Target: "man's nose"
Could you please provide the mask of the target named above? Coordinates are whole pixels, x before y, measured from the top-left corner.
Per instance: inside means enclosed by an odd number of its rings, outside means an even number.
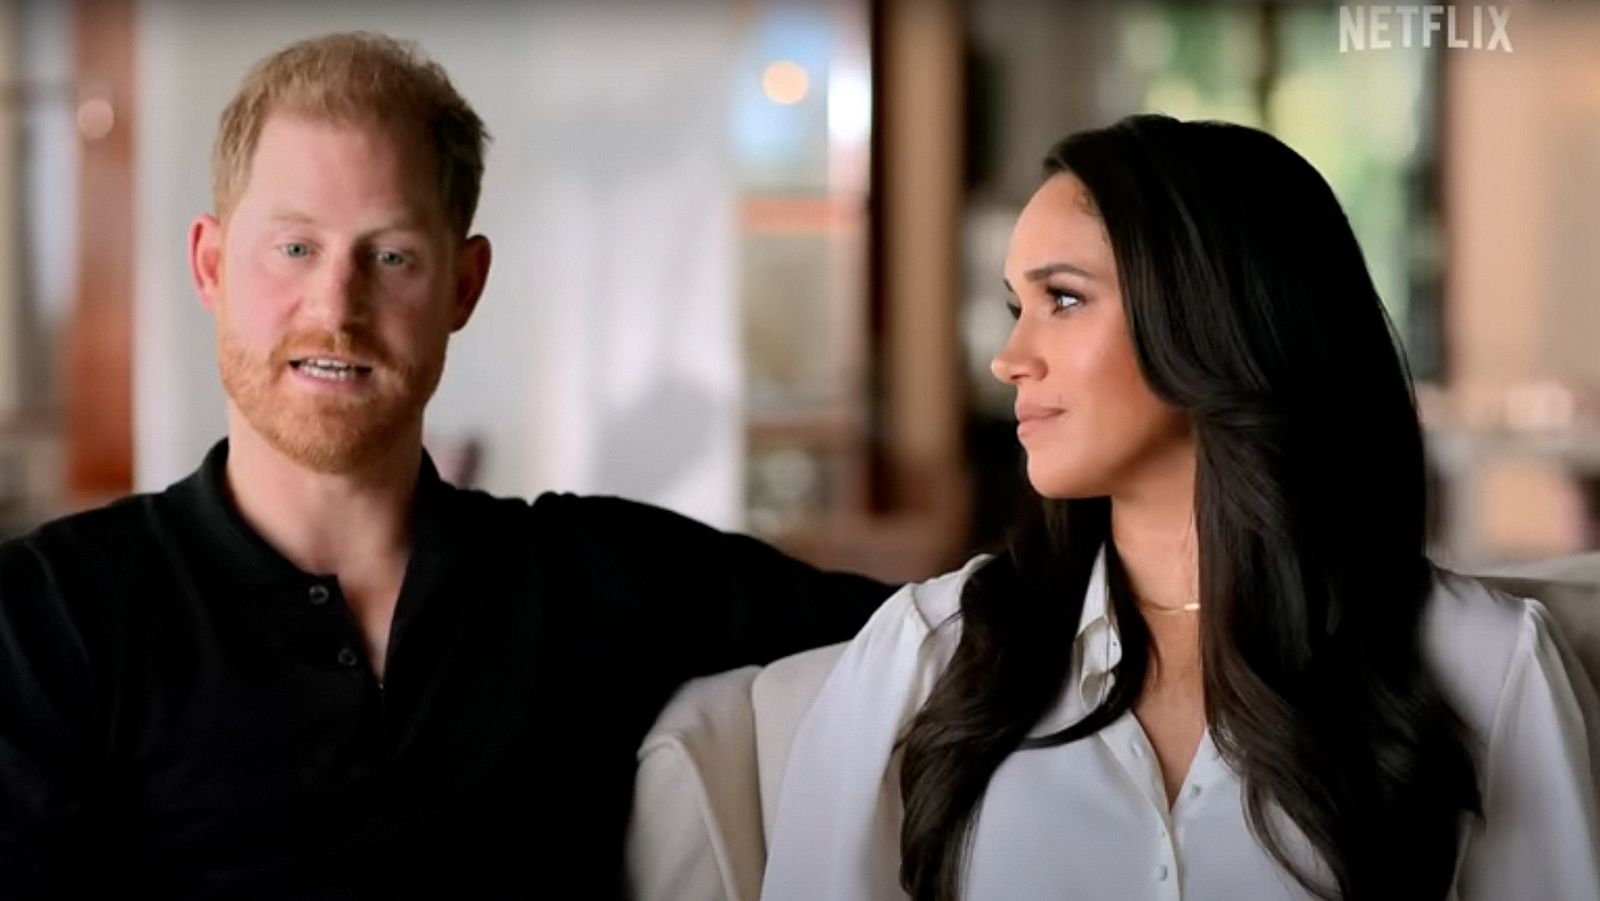
[[[366,315],[366,289],[364,272],[358,261],[347,256],[329,257],[313,283],[306,305],[321,325],[331,331],[341,330]]]

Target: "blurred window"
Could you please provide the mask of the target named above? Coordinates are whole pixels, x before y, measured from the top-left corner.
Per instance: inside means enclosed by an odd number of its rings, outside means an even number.
[[[868,9],[864,0],[765,0],[749,8],[734,100],[733,138],[738,162],[740,272],[749,449],[746,460],[748,523],[753,530],[772,537],[821,519],[833,510],[861,508],[865,502],[868,403],[865,355],[867,344],[867,194],[871,104]]]
[[[1416,379],[1438,378],[1441,367],[1441,270],[1437,140],[1439,52],[1427,49],[1394,47],[1383,52],[1340,53],[1336,35],[1337,7],[1317,4],[1147,2],[1125,6],[1119,30],[1123,53],[1113,58],[1130,67],[1141,108],[1185,118],[1218,118],[1258,127],[1273,133],[1310,160],[1332,185],[1362,246],[1372,277],[1404,342]]]

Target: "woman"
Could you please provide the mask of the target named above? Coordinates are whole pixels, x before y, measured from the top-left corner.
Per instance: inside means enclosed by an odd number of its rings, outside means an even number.
[[[1016,389],[1017,431],[1043,514],[1021,528],[1006,552],[896,594],[847,649],[798,732],[778,808],[763,898],[769,901],[1115,899],[1600,899],[1596,769],[1600,724],[1593,692],[1543,608],[1433,567],[1425,557],[1423,445],[1407,374],[1355,239],[1332,192],[1311,166],[1275,138],[1248,128],[1143,115],[1063,140],[1046,159],[1046,178],[1015,224],[1004,273],[1017,324],[991,369]]]

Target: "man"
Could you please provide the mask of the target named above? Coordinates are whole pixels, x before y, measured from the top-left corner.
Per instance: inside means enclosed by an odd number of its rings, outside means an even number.
[[[600,898],[617,896],[636,745],[666,698],[681,680],[848,637],[888,590],[867,578],[819,573],[751,539],[723,534],[668,512],[620,500],[545,494],[531,504],[456,489],[442,482],[421,447],[423,409],[441,374],[448,336],[468,322],[489,273],[490,243],[469,233],[482,170],[483,125],[438,67],[407,46],[372,35],[338,35],[296,44],[258,63],[224,113],[212,163],[216,216],[199,216],[188,235],[192,276],[203,305],[215,315],[218,359],[228,398],[228,434],[193,475],[165,490],[55,522],[0,548],[0,896],[80,896],[107,890],[166,898],[461,896]]]

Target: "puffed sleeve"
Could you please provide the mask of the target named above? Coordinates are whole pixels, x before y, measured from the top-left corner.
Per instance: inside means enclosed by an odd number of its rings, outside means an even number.
[[[1600,707],[1594,688],[1545,606],[1527,600],[1517,647],[1499,699],[1482,766],[1484,818],[1465,843],[1458,885],[1460,901],[1495,901],[1536,898],[1551,901],[1593,901],[1600,898],[1600,798]]]

